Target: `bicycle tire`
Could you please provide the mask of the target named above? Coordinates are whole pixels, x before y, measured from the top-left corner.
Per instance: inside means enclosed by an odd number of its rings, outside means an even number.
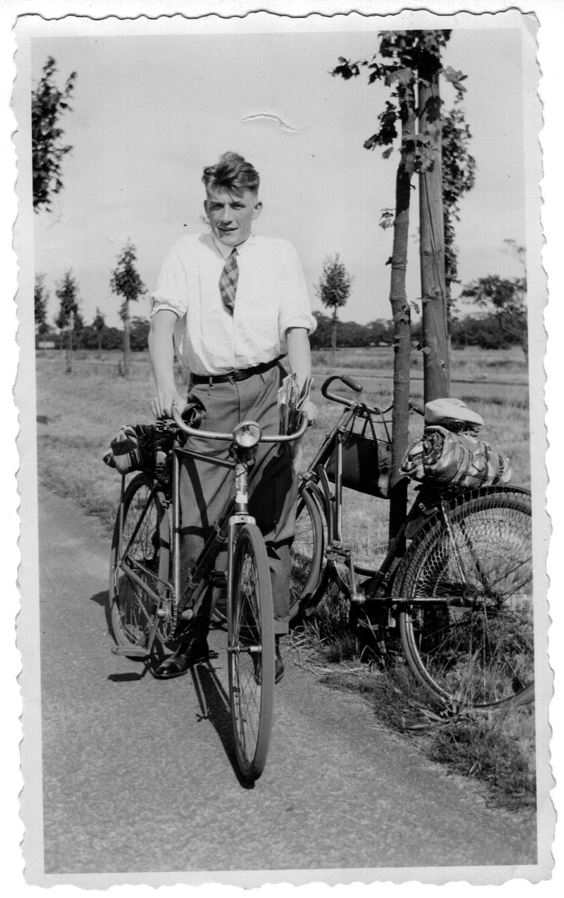
[[[530,499],[526,493],[490,492],[470,498],[466,495],[450,501],[448,508],[448,529],[438,513],[413,542],[398,572],[392,594],[401,600],[399,619],[401,640],[407,661],[416,678],[438,702],[458,708],[494,708],[525,703],[534,696],[534,656],[531,515]]]
[[[300,489],[297,507],[295,533],[291,553],[292,564],[289,585],[289,621],[297,619],[306,605],[314,605],[322,580],[325,537],[322,516],[318,502],[308,487]]]
[[[237,536],[233,559],[232,592],[228,606],[228,659],[229,693],[236,760],[243,781],[253,783],[263,772],[269,748],[273,713],[275,662],[274,624],[271,579],[264,540],[256,523],[242,526]]]
[[[110,563],[109,604],[111,628],[116,643],[121,646],[144,647],[147,643],[148,628],[154,619],[157,604],[132,577],[128,576],[125,568],[128,564],[154,593],[161,594],[165,612],[159,622],[160,639],[164,642],[173,634],[176,621],[174,617],[175,603],[169,581],[170,569],[170,552],[169,527],[167,514],[157,492],[153,492],[153,481],[141,472],[127,486],[114,526]]]

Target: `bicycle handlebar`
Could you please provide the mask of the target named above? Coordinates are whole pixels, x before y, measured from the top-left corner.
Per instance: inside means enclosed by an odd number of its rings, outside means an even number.
[[[330,391],[329,386],[333,381],[338,380],[357,393],[363,392],[363,387],[354,380],[346,375],[333,375],[325,380],[321,388],[321,392],[324,397],[330,400],[341,404],[348,408],[351,408],[356,405],[360,405],[359,400],[350,399]],[[373,414],[382,415],[388,412],[392,407],[392,405],[382,410],[377,407],[372,407],[362,403],[362,407]]]
[[[235,441],[234,433],[206,431],[194,428],[187,424],[182,418],[176,406],[172,406],[172,416],[178,428],[188,435],[210,439],[233,442]],[[260,426],[251,421],[241,422],[241,424],[253,425],[259,428],[260,435],[257,442],[268,443],[273,443],[292,442],[298,440],[306,431],[308,424],[308,417],[302,412],[299,429],[294,434],[264,434],[260,433]]]
[[[349,400],[329,391],[329,387],[331,383],[336,380],[339,380],[351,389],[358,393],[362,393],[363,387],[351,378],[346,375],[333,375],[325,380],[321,388],[322,395],[326,398],[340,403],[349,406],[353,403]]]
[[[350,399],[330,391],[329,386],[336,380],[340,381],[351,389],[358,393],[363,392],[363,387],[354,380],[346,375],[332,375],[325,380],[321,388],[321,392],[324,397],[330,400],[341,404],[348,408],[351,408],[359,403],[359,400]],[[392,410],[393,405],[391,404],[383,409],[376,407],[371,407],[362,403],[363,407],[372,414],[383,415]],[[424,411],[420,406],[409,400],[409,410],[418,414],[424,417]]]

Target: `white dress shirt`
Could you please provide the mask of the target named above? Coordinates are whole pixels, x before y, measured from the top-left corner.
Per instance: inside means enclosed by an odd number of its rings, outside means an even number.
[[[180,357],[192,373],[213,375],[251,367],[274,359],[285,351],[283,345],[288,327],[304,327],[311,333],[316,325],[311,309],[302,266],[294,248],[288,241],[252,235],[236,248],[239,273],[233,316],[226,311],[220,295],[219,282],[225,261],[233,248],[218,243],[211,234],[187,235],[178,240],[164,260],[153,296],[152,316],[164,309],[174,312],[179,319],[175,328],[175,343]]]

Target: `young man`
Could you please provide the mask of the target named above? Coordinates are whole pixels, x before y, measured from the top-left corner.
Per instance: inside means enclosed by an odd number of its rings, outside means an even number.
[[[251,227],[263,208],[258,196],[260,177],[252,165],[234,152],[224,153],[216,165],[204,168],[205,210],[212,233],[182,237],[172,248],[163,263],[153,301],[149,347],[156,388],[153,410],[156,415],[170,415],[173,404],[182,410],[186,399],[177,393],[173,376],[174,343],[190,372],[190,398],[198,400],[204,409],[202,429],[228,432],[243,419],[256,420],[264,432],[279,432],[278,390],[286,372],[278,359],[287,352],[289,366],[301,387],[310,374],[311,364],[308,334],[315,328],[302,268],[294,248],[287,241],[255,236]],[[278,642],[288,627],[288,590],[295,493],[295,477],[289,452],[261,446],[257,451],[256,478],[252,485],[250,509],[265,536],[272,575],[276,641],[276,678],[279,682],[284,670]],[[181,471],[182,569],[187,570],[194,563],[210,530],[221,513],[232,488],[232,471],[211,463],[187,460]],[[209,604],[205,602],[176,651],[157,668],[155,676],[166,679],[183,675],[193,663],[208,657]],[[194,438],[189,446],[215,457],[229,456],[224,444]],[[314,407],[309,400],[304,409],[311,422],[314,417]]]

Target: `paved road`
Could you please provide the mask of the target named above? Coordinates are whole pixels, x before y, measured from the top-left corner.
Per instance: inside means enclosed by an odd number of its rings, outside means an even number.
[[[42,691],[45,873],[58,874],[257,869],[507,865],[535,863],[535,820],[489,809],[477,790],[422,758],[413,746],[383,728],[363,700],[331,691],[288,659],[286,680],[277,689],[273,741],[265,774],[252,790],[241,788],[231,762],[227,712],[221,684],[225,673],[222,633],[212,634],[218,657],[197,674],[165,683],[143,675],[139,664],[113,655],[105,616],[107,544],[96,521],[85,517],[72,501],[42,493],[40,511]]]

